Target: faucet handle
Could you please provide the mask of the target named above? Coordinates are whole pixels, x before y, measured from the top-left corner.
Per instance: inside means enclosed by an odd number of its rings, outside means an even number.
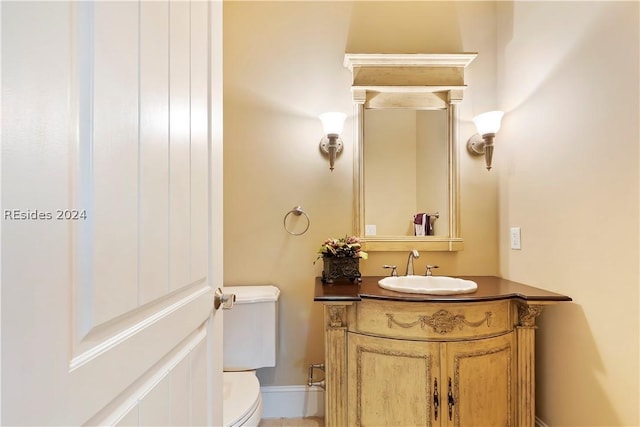
[[[397,270],[397,266],[393,265],[386,265],[386,263],[383,267],[383,268],[388,269],[392,269],[391,276],[395,277],[398,276]]]
[[[437,265],[427,265],[426,268],[425,276],[432,276],[432,274],[431,269],[435,269],[440,267]]]

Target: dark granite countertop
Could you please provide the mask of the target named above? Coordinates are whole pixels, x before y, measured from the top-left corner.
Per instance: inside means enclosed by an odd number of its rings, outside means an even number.
[[[572,301],[570,297],[508,280],[493,276],[457,276],[463,279],[472,280],[478,284],[478,289],[473,293],[453,295],[435,295],[417,294],[398,292],[384,289],[378,286],[378,281],[385,276],[367,276],[362,278],[362,284],[352,283],[348,281],[338,282],[331,285],[323,284],[320,277],[315,278],[315,292],[314,301],[321,302],[338,302],[359,301],[363,299],[376,299],[415,302],[475,302],[517,298],[524,301],[539,302],[550,302]]]

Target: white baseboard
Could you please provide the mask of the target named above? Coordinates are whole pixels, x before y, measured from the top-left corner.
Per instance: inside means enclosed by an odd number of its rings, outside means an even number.
[[[538,417],[536,415],[535,420],[535,426],[538,427],[550,427],[547,424]]]
[[[313,417],[324,417],[324,390],[318,387],[298,386],[265,386],[261,388],[263,403],[263,418],[290,418]]]

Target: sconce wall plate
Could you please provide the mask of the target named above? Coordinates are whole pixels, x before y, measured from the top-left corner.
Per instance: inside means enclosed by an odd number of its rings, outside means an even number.
[[[320,143],[320,147],[321,151],[325,154],[329,154],[329,152],[330,138],[326,136],[321,139]],[[342,139],[338,137],[336,140],[336,154],[338,154],[342,152],[344,144],[343,143]]]
[[[479,156],[484,155],[485,151],[485,142],[481,135],[477,134],[472,135],[467,142],[467,149],[470,155]]]

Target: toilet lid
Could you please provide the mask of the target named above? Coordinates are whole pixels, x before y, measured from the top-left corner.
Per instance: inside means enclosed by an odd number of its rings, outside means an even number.
[[[223,422],[224,426],[232,426],[241,425],[244,421],[250,417],[259,405],[260,397],[260,385],[254,371],[245,371],[241,372],[223,372]]]

